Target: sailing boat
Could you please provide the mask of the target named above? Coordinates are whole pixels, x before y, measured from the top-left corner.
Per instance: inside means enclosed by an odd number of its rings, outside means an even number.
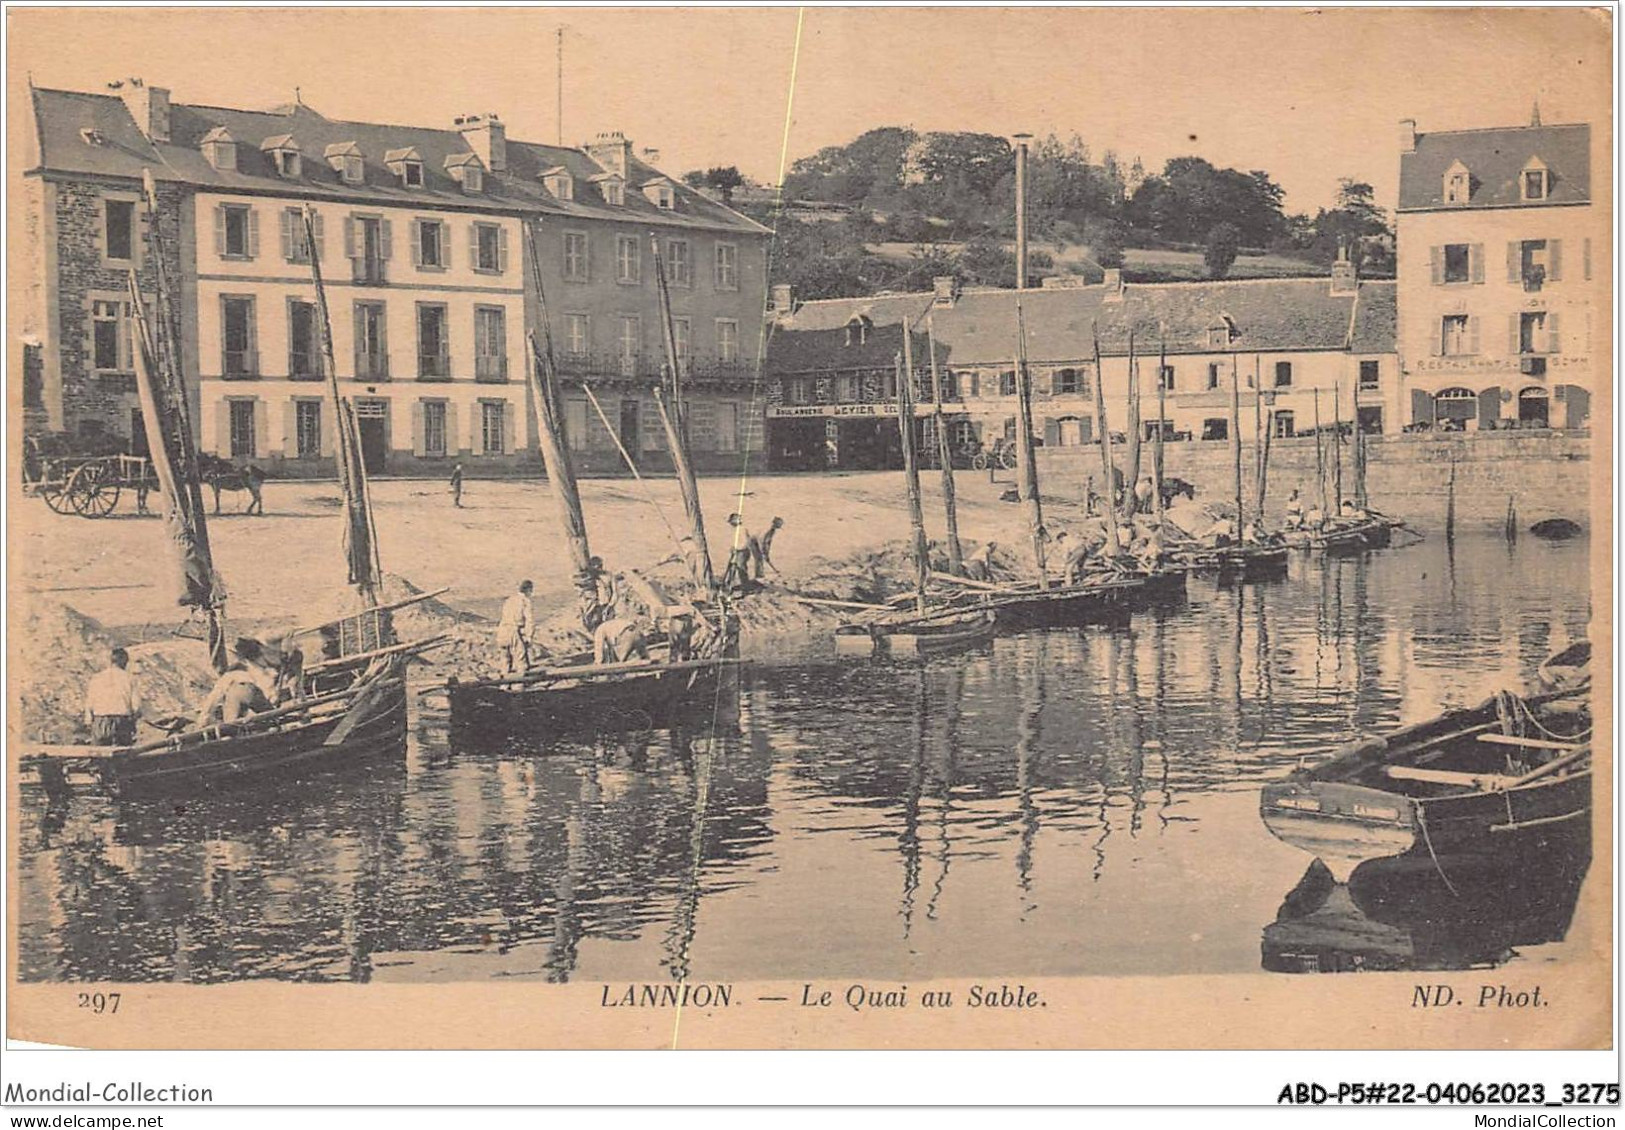
[[[1341,391],[1334,385],[1333,394],[1334,414],[1333,467],[1328,469],[1323,451],[1319,411],[1319,388],[1315,389],[1317,471],[1322,512],[1326,519],[1320,529],[1295,531],[1287,535],[1287,541],[1292,546],[1333,555],[1361,553],[1368,550],[1386,548],[1391,544],[1393,530],[1402,523],[1371,510],[1366,504],[1367,495],[1366,476],[1367,462],[1363,435],[1357,421],[1353,424],[1355,487],[1354,494],[1362,515],[1354,519],[1344,519],[1340,514],[1342,499],[1341,449],[1343,428],[1339,400]],[[1335,484],[1332,495],[1328,496],[1327,475],[1333,477]]]
[[[906,317],[901,324],[903,347],[897,363],[898,415],[911,526],[911,555],[915,570],[913,609],[885,610],[841,625],[835,632],[838,653],[869,653],[882,646],[893,655],[917,655],[973,646],[991,639],[995,623],[992,613],[985,608],[966,609],[962,604],[933,604],[928,592],[931,573],[928,542],[924,528],[918,458],[915,441],[914,386],[916,375],[913,363],[912,330]],[[946,494],[950,528],[957,529],[953,496]]]
[[[323,660],[301,671],[292,702],[233,721],[172,733],[163,739],[127,747],[53,747],[35,751],[46,789],[65,789],[68,771],[90,768],[113,793],[124,796],[206,792],[250,782],[279,784],[310,771],[354,767],[404,751],[407,716],[404,665],[409,656],[440,641],[397,643],[383,610],[367,606],[357,615],[309,630],[337,643]],[[181,376],[174,291],[165,271],[151,174],[146,182],[154,260],[158,265],[158,303],[150,321],[136,273],[128,274],[135,367],[148,442],[163,497],[166,523],[177,552],[185,603],[201,609],[207,622],[210,657],[216,671],[224,670],[223,588],[213,568],[191,426]],[[342,441],[340,479],[345,494],[347,551],[352,579],[365,605],[374,605],[380,573],[359,458],[346,469]],[[343,441],[347,419],[352,455],[356,449],[354,423],[331,380]],[[325,336],[325,301],[318,272],[315,279]],[[355,629],[369,615],[374,629],[369,638]],[[324,337],[331,377],[331,337]]]
[[[718,601],[695,478],[687,450],[680,395],[681,370],[676,353],[663,267],[657,241],[654,255],[671,390],[663,384],[653,391],[682,491],[692,551],[683,553],[702,598],[691,603],[698,638],[691,646],[669,638],[650,647],[651,660],[597,664],[590,653],[567,657],[564,662],[506,676],[463,679],[454,676],[446,684],[453,733],[463,740],[493,738],[522,730],[526,737],[669,726],[682,707],[712,707],[726,673],[737,667],[737,626],[725,604]],[[538,415],[538,443],[580,586],[591,585],[591,562],[587,530],[563,424],[563,403],[533,228],[527,230],[542,337],[529,334],[527,372]],[[658,617],[667,610],[651,608]],[[669,390],[679,395],[668,401]]]

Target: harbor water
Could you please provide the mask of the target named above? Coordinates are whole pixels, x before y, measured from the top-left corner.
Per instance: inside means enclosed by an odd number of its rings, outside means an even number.
[[[1258,817],[1258,785],[1353,739],[1528,684],[1553,646],[1584,634],[1590,613],[1585,541],[1551,544],[1526,537],[1513,546],[1487,538],[1437,540],[1348,560],[1296,558],[1286,580],[1231,588],[1193,577],[1185,603],[1114,623],[1001,638],[978,650],[923,661],[753,665],[686,729],[454,749],[431,704],[415,716],[405,761],[364,774],[310,780],[267,794],[136,802],[89,794],[54,803],[32,787],[23,791],[16,871],[20,977],[25,980],[216,982],[247,979],[428,982],[514,978],[621,981],[1240,973],[1263,969],[1452,967],[1561,958],[1586,868],[1583,855],[1533,894],[1486,881],[1481,899],[1440,893],[1439,873],[1483,873],[1481,861],[1447,861],[1330,895],[1308,856],[1270,836]],[[1293,933],[1306,903],[1317,909],[1311,928]]]

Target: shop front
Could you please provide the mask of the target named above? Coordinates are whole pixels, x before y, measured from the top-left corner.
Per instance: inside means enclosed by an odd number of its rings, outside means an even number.
[[[769,467],[783,471],[858,470],[896,470],[903,466],[902,443],[895,404],[825,404],[792,406],[769,405],[767,412]],[[915,405],[915,450],[923,450],[931,405]]]

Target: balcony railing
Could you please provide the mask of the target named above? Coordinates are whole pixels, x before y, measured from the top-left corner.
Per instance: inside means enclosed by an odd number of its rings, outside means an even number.
[[[290,352],[288,360],[288,372],[290,380],[319,380],[322,376],[320,356],[313,352]]]
[[[358,380],[373,381],[386,381],[390,379],[390,374],[387,354],[362,352],[355,355],[355,375]]]
[[[1542,290],[1546,275],[1546,271],[1544,266],[1536,264],[1523,267],[1522,276],[1523,289],[1527,292],[1538,292]]]
[[[626,358],[618,352],[575,352],[559,348],[555,360],[561,374],[571,378],[627,380],[651,383],[661,380],[665,370],[664,351],[643,352]],[[755,377],[756,367],[753,361],[731,360],[725,361],[712,357],[689,357],[683,364],[684,379],[702,382],[730,382],[747,383]],[[556,349],[561,344],[555,339]]]
[[[418,380],[451,380],[451,370],[448,353],[443,350],[435,353],[418,353]]]
[[[250,379],[259,376],[259,368],[257,350],[232,350],[228,349],[223,351],[222,366],[222,375],[228,379]]]
[[[477,381],[488,383],[501,383],[508,381],[507,359],[506,355],[486,356],[477,355],[475,361],[475,376]]]
[[[380,256],[361,256],[352,260],[353,268],[353,281],[360,284],[381,285],[386,284],[385,262]]]

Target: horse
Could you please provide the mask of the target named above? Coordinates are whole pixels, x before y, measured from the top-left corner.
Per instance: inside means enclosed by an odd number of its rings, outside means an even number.
[[[1172,477],[1164,477],[1161,484],[1164,507],[1170,506],[1176,498],[1183,496],[1194,501],[1196,490],[1195,485],[1185,480]]]
[[[252,464],[240,467],[228,460],[208,453],[199,453],[199,468],[201,481],[213,490],[216,516],[221,513],[221,493],[246,491],[250,496],[250,500],[243,513],[264,515],[264,508],[261,487],[267,477],[264,471]]]

